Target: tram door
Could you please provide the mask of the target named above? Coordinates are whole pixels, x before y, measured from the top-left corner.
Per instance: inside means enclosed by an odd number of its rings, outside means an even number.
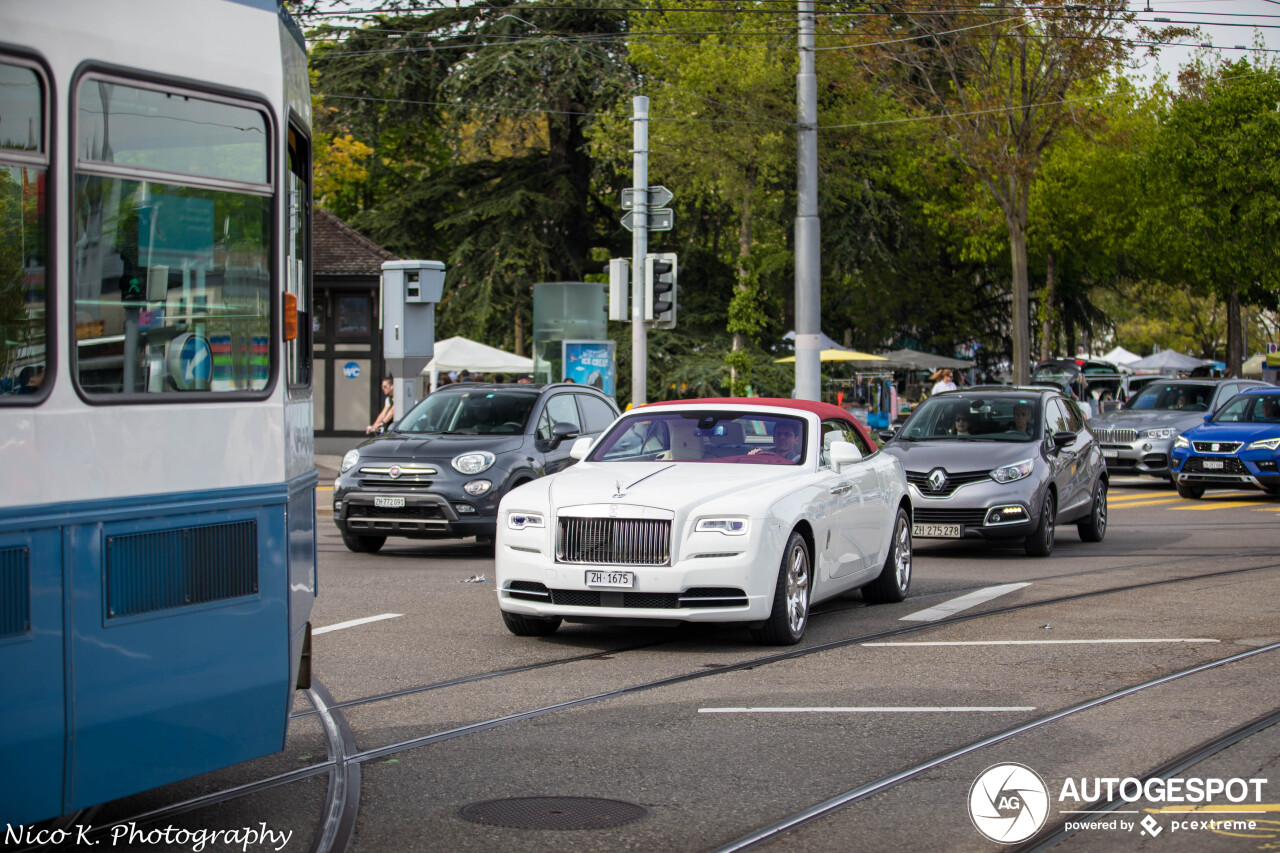
[[[65,709],[61,530],[53,528],[0,535],[0,654],[4,662],[0,685],[5,700],[0,704],[0,767],[7,768],[0,776],[0,801],[6,821],[16,824],[64,813]]]

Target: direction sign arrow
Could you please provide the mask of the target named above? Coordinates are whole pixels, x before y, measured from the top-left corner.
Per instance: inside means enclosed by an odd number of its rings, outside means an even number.
[[[668,208],[648,210],[648,216],[647,231],[664,231],[673,229],[673,211]],[[622,226],[630,231],[634,231],[634,224],[635,210],[629,210],[623,217],[621,221]]]
[[[661,186],[647,187],[648,198],[647,203],[650,208],[661,208],[670,203],[674,196],[668,188]],[[622,190],[622,201],[621,205],[623,210],[634,210],[638,190],[632,188]]]

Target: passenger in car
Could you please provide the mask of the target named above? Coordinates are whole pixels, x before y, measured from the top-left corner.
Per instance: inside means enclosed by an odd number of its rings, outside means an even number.
[[[773,448],[756,448],[747,455],[755,455],[763,453],[773,453],[784,457],[793,462],[800,461],[800,436],[798,426],[789,421],[779,420],[773,429]]]
[[[962,411],[956,413],[953,419],[953,434],[959,436],[970,435],[970,422],[968,413]]]
[[[1024,404],[1016,404],[1013,412],[1014,424],[1014,430],[1029,436],[1033,434],[1030,407]]]

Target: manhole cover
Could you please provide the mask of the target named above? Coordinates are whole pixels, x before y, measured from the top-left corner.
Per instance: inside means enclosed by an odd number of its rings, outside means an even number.
[[[650,812],[646,807],[622,801],[587,797],[525,797],[491,800],[465,806],[459,811],[463,818],[474,823],[514,828],[561,830],[596,829],[620,826],[646,817]]]

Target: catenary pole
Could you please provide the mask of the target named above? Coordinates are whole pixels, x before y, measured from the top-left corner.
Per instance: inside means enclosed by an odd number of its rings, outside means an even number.
[[[797,153],[798,205],[795,229],[795,396],[800,399],[819,400],[821,375],[820,346],[821,267],[820,250],[820,223],[818,214],[817,149],[817,93],[814,45],[814,0],[798,0],[799,48],[799,72],[797,76]]]
[[[644,319],[645,281],[645,259],[648,241],[648,134],[649,100],[647,96],[634,96],[633,101],[633,239],[631,272],[632,284],[632,405],[638,406],[646,403],[647,389],[647,332]]]

